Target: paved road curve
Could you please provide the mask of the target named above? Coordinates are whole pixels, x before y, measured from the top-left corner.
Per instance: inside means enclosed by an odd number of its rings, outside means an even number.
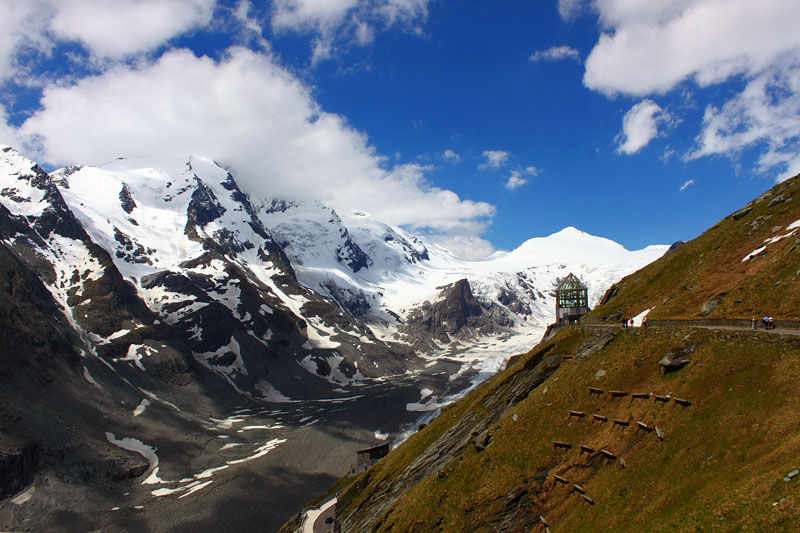
[[[333,518],[335,515],[335,505],[338,501],[335,497],[321,504],[318,508],[307,511],[303,519],[303,525],[302,529],[303,533],[325,533],[328,531],[333,531],[333,523],[327,524],[325,522],[328,517]]]

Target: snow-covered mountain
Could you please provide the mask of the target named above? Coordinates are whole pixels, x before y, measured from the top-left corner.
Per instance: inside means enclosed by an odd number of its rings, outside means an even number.
[[[439,353],[453,341],[458,349],[470,348],[478,340],[483,348],[510,353],[526,349],[538,340],[548,324],[554,321],[554,288],[571,272],[582,279],[589,289],[590,305],[594,305],[614,282],[663,255],[667,246],[652,246],[633,252],[610,240],[592,236],[571,227],[547,237],[530,239],[511,252],[498,252],[483,261],[464,261],[446,250],[360,212],[339,214],[319,203],[302,204],[281,202],[265,206],[259,210],[261,219],[282,246],[294,267],[300,284],[335,300],[344,308],[363,319],[385,340],[403,340],[426,352]],[[472,296],[489,317],[483,321],[484,327],[445,328],[445,333],[433,336],[415,320],[427,309],[446,298],[456,282],[466,280]]]
[[[319,202],[303,203],[251,198],[240,190],[231,174],[214,162],[197,157],[148,161],[119,159],[98,167],[68,167],[49,174],[10,148],[3,148],[0,164],[0,202],[15,221],[30,228],[7,237],[4,242],[41,267],[43,280],[71,323],[85,335],[88,350],[101,351],[107,359],[144,371],[166,345],[162,341],[142,342],[141,330],[158,326],[187,347],[192,359],[217,375],[239,393],[256,399],[282,399],[298,394],[298,377],[308,391],[303,371],[335,385],[406,371],[420,365],[417,355],[433,357],[452,352],[514,353],[531,347],[554,317],[554,286],[571,271],[588,285],[593,304],[613,282],[664,254],[665,245],[632,252],[611,241],[568,228],[548,237],[531,239],[512,252],[499,252],[484,261],[464,261],[442,248],[362,212],[339,214]],[[103,277],[112,277],[137,310],[114,321],[89,289]]]
[[[463,261],[445,250],[364,213],[338,213],[319,203],[295,203],[247,196],[223,167],[198,157],[144,161],[119,159],[98,167],[69,167],[49,173],[12,149],[0,146],[0,367],[0,522],[6,529],[69,530],[170,530],[190,524],[219,526],[218,509],[243,529],[276,529],[314,493],[321,493],[350,467],[358,448],[416,426],[422,411],[429,413],[502,367],[510,355],[531,348],[554,317],[553,289],[571,271],[587,283],[594,303],[614,281],[662,255],[665,246],[630,252],[617,244],[570,228],[478,262]]]

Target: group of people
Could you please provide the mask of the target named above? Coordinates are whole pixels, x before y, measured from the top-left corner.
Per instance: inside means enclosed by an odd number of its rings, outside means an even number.
[[[775,325],[773,317],[765,316],[761,320],[764,325],[765,330],[774,329]],[[752,318],[752,324],[751,329],[757,329],[757,321],[755,315]]]
[[[634,326],[634,318],[627,319],[623,318],[622,321],[622,327],[625,328],[633,328]],[[646,328],[647,324],[647,317],[645,316],[642,318],[641,325],[642,328]]]

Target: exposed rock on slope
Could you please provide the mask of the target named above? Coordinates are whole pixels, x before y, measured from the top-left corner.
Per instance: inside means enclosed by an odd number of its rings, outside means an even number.
[[[406,325],[398,329],[417,345],[424,344],[425,339],[430,338],[440,343],[447,344],[454,340],[475,339],[496,334],[500,328],[513,326],[513,321],[496,306],[479,302],[474,296],[467,278],[441,288],[438,298],[432,303],[426,301],[419,307],[411,311],[406,318]]]

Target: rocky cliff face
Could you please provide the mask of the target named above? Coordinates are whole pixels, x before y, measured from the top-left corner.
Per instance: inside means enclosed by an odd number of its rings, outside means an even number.
[[[441,288],[437,298],[433,303],[427,301],[410,312],[406,318],[406,324],[398,330],[419,347],[425,347],[428,339],[446,345],[455,340],[472,340],[496,334],[513,326],[513,320],[496,305],[478,301],[473,294],[468,279],[462,279]]]

